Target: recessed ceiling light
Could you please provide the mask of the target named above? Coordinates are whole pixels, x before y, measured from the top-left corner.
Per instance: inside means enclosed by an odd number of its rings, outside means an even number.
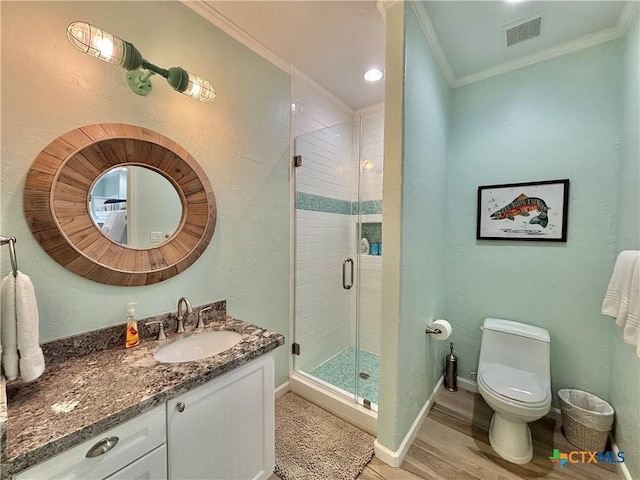
[[[365,80],[372,82],[378,81],[382,78],[383,74],[379,69],[373,68],[364,73],[364,76]]]

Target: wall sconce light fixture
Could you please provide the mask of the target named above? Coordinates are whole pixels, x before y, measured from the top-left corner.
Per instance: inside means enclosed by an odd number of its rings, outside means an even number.
[[[127,72],[125,78],[127,85],[138,95],[146,96],[153,90],[150,78],[153,74],[158,74],[165,78],[173,89],[190,97],[205,103],[211,103],[216,95],[215,91],[208,81],[185,70],[180,67],[165,69],[152,64],[143,58],[141,54],[134,45],[96,27],[85,22],[72,22],[67,29],[67,36],[71,44],[80,51],[109,63],[125,68]]]

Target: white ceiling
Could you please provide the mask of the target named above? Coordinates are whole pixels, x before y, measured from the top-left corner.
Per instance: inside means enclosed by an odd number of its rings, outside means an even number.
[[[383,82],[372,83],[364,81],[362,74],[374,65],[383,71],[384,63],[384,21],[374,1],[216,1],[206,2],[214,9],[287,62],[292,64],[354,109],[381,102],[384,95]]]
[[[560,53],[613,38],[622,33],[625,19],[633,10],[629,7],[635,2],[605,1],[526,1],[515,3],[503,1],[420,1],[417,10],[424,23],[447,79],[454,86],[488,76],[518,62],[525,64]],[[293,65],[355,110],[381,102],[384,94],[383,82],[370,83],[361,78],[364,71],[372,66],[382,67],[384,62],[384,20],[374,1],[279,1],[225,1],[209,0],[204,3],[229,22],[286,62]],[[541,36],[507,48],[502,27],[534,15],[542,15]]]
[[[456,79],[548,49],[582,37],[616,27],[626,2],[620,1],[525,1],[514,3],[502,1],[435,1],[425,3],[427,11],[453,74]],[[506,46],[506,35],[503,27],[523,20],[542,16],[540,36],[509,47]]]

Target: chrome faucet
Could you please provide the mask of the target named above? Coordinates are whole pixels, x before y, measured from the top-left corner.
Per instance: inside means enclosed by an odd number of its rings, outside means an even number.
[[[181,297],[178,302],[177,309],[177,328],[176,333],[185,333],[184,322],[185,318],[183,315],[182,309],[183,303],[186,308],[186,319],[193,311],[192,306],[189,300],[185,297]]]
[[[198,313],[198,320],[195,329],[203,329],[205,325],[204,326],[203,315],[204,313],[213,309],[213,306],[207,306],[209,307],[202,308]]]

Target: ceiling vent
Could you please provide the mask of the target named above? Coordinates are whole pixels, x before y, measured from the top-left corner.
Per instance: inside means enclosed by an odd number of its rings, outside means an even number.
[[[537,16],[534,18],[529,18],[523,21],[522,20],[513,24],[508,25],[504,27],[506,34],[506,40],[507,48],[514,45],[539,36],[541,28],[541,16]]]

